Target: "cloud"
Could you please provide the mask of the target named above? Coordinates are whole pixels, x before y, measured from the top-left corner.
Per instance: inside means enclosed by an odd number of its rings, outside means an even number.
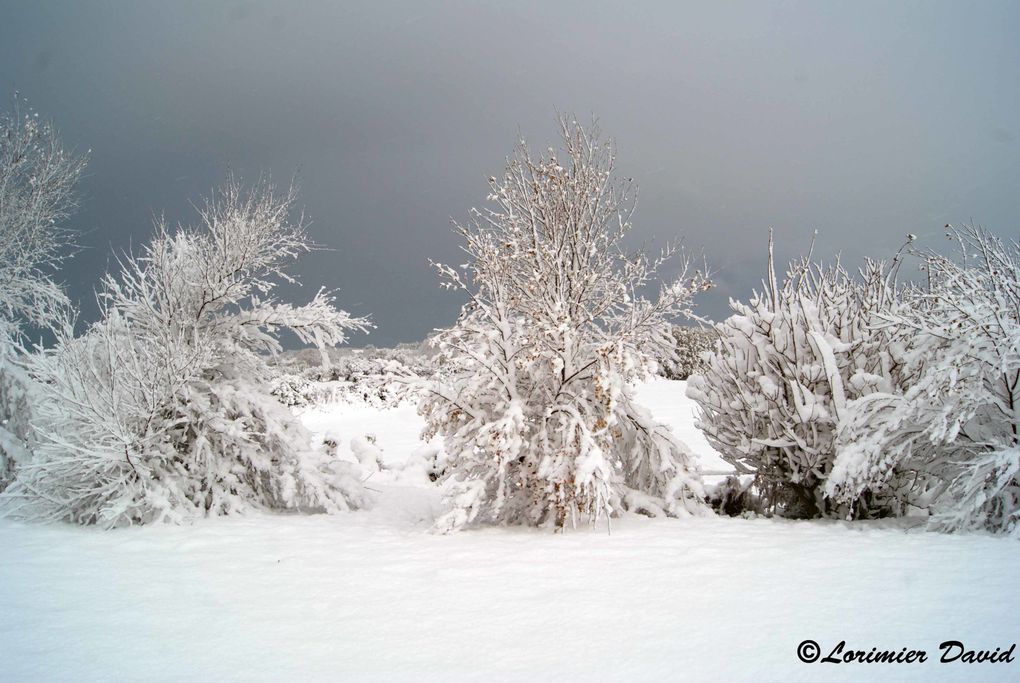
[[[724,316],[728,297],[746,297],[761,279],[767,228],[775,225],[781,261],[803,250],[817,228],[820,248],[853,256],[891,254],[905,233],[932,234],[944,223],[973,219],[1008,234],[1020,212],[1020,174],[1010,129],[986,123],[1020,106],[1020,57],[1011,28],[1020,24],[1020,5],[984,3],[978,8],[949,4],[648,3],[630,7],[615,3],[270,3],[13,4],[0,27],[0,87],[21,89],[61,129],[68,145],[94,150],[78,219],[86,249],[71,263],[64,278],[90,313],[90,292],[112,251],[146,239],[154,211],[176,221],[192,218],[191,204],[232,169],[251,178],[267,170],[281,181],[296,175],[316,240],[334,249],[303,260],[301,297],[322,286],[340,289],[343,305],[374,316],[379,329],[368,339],[377,345],[415,339],[453,320],[460,301],[439,290],[427,258],[460,262],[448,221],[484,201],[487,176],[497,174],[520,133],[540,149],[555,141],[555,111],[595,114],[619,146],[619,168],[640,186],[635,240],[661,243],[686,233],[688,246],[703,250],[722,285],[703,301],[702,314]]]

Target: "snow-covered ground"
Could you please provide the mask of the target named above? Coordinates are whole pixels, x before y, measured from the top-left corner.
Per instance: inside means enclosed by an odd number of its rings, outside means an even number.
[[[1015,589],[1020,547],[1015,541],[983,535],[944,536],[906,528],[909,523],[865,524],[712,518],[682,520],[631,518],[614,521],[611,534],[603,526],[555,535],[545,530],[478,528],[447,537],[426,533],[438,506],[437,492],[413,472],[398,469],[420,447],[420,421],[411,407],[388,410],[338,405],[303,415],[311,429],[340,435],[345,456],[352,438],[373,432],[387,470],[368,480],[379,496],[373,510],[336,516],[262,515],[206,521],[191,527],[154,527],[112,531],[0,522],[0,680],[274,680],[367,680],[588,681],[647,680],[1018,680],[1020,664],[938,664],[939,643],[953,638],[977,648],[1007,647],[1020,637],[1020,597]],[[692,409],[679,382],[657,381],[642,388],[641,398],[688,442],[708,471],[726,468],[692,426]],[[804,664],[796,656],[799,642],[816,640],[826,653],[842,639],[853,649],[924,649],[930,660],[922,664]]]

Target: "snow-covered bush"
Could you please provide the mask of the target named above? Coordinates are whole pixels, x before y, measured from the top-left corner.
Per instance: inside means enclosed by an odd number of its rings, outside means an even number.
[[[710,351],[714,346],[716,336],[713,330],[689,326],[674,325],[672,331],[675,342],[673,355],[659,359],[659,373],[668,379],[677,380],[686,380],[692,375],[701,373],[705,367],[705,352]]]
[[[272,394],[287,406],[319,405],[339,402],[385,409],[396,407],[407,402],[418,403],[417,384],[405,381],[406,377],[429,378],[438,372],[434,354],[424,353],[420,344],[404,344],[395,348],[329,349],[329,364],[323,364],[319,355],[302,352],[285,352],[271,363],[275,376],[272,382]]]
[[[32,448],[33,436],[29,426],[31,384],[20,366],[25,349],[26,327],[49,328],[67,314],[69,303],[64,291],[51,277],[51,272],[68,254],[69,234],[60,226],[76,208],[75,188],[86,160],[63,149],[53,125],[42,121],[32,110],[22,111],[20,100],[16,98],[13,112],[0,115],[0,491],[12,479],[16,462],[26,460]]]
[[[889,342],[887,333],[872,326],[879,316],[902,307],[890,270],[882,263],[868,262],[856,277],[839,265],[823,266],[811,262],[810,257],[792,265],[781,285],[775,279],[770,237],[768,275],[763,292],[755,294],[748,304],[731,300],[732,316],[714,327],[719,338],[714,350],[706,355],[706,369],[689,379],[688,394],[700,407],[698,424],[714,448],[741,473],[755,474],[755,486],[770,509],[791,517],[845,514],[824,496],[824,484],[833,466],[836,433],[850,401],[876,391],[888,391],[905,383],[900,348]],[[890,478],[879,486],[861,487],[850,500],[855,515],[880,514],[899,504],[893,499],[895,471],[890,471]]]
[[[709,505],[719,514],[726,515],[731,517],[742,516],[752,516],[762,512],[762,502],[753,485],[753,479],[745,476],[743,482],[740,477],[730,475],[714,486],[706,486],[706,498]]]
[[[33,449],[34,439],[30,424],[33,385],[28,375],[21,366],[15,354],[8,351],[6,357],[0,356],[0,491],[4,490],[13,478],[17,464],[27,462]]]
[[[327,397],[323,391],[322,384],[310,381],[303,376],[288,374],[274,376],[270,383],[270,393],[286,406],[293,407],[302,407],[327,402]]]
[[[838,440],[838,454],[826,491],[839,501],[853,502],[863,491],[886,485],[901,470],[913,471],[929,487],[919,504],[931,503],[933,528],[946,530],[985,529],[1020,536],[1020,295],[1020,245],[1014,241],[1007,243],[976,227],[948,231],[961,249],[956,259],[933,253],[923,254],[929,285],[915,291],[911,304],[882,319],[914,380],[901,389],[886,386],[847,405]]]
[[[670,247],[657,259],[625,252],[623,242],[630,229],[630,185],[614,178],[615,149],[574,122],[562,121],[563,158],[553,150],[536,159],[521,142],[500,179],[490,178],[492,208],[473,211],[470,223],[456,226],[469,262],[460,267],[437,266],[447,286],[469,298],[456,324],[432,339],[441,356],[441,377],[425,388],[419,410],[427,422],[426,436],[442,434],[448,457],[448,512],[437,521],[438,531],[455,530],[472,520],[562,526],[629,508],[651,514],[688,514],[704,510],[700,478],[688,448],[634,400],[633,383],[647,375],[655,360],[669,354],[674,344],[670,323],[687,310],[693,295],[709,286],[703,273],[690,273],[684,260],[680,276],[652,301],[643,295],[661,263],[677,253]]]
[[[349,331],[366,329],[367,322],[334,308],[330,294],[320,291],[307,305],[295,306],[275,300],[273,290],[289,262],[312,247],[301,223],[290,220],[293,192],[279,196],[265,182],[246,192],[232,181],[200,210],[200,225],[171,230],[159,221],[154,237],[139,255],[123,257],[119,274],[105,276],[99,296],[103,317],[78,338],[69,327],[60,331],[55,348],[35,355],[28,367],[41,386],[35,421],[40,438],[34,455],[0,499],[6,513],[32,519],[55,519],[108,526],[159,521],[179,522],[200,515],[226,514],[256,507],[334,511],[360,503],[361,488],[344,466],[311,445],[309,434],[268,391],[269,370],[264,353],[279,351],[277,333],[285,328],[321,348],[342,343]]]
[[[391,367],[397,367],[396,374],[411,374],[421,377],[428,377],[435,373],[436,355],[425,348],[423,343],[401,344],[392,348],[377,348],[371,345],[363,348],[327,348],[328,363],[322,363],[321,354],[310,349],[283,352],[269,362],[282,375],[298,375],[308,380],[317,382],[342,381],[356,382],[368,376],[379,376],[389,373]]]
[[[378,473],[383,465],[383,455],[382,450],[378,447],[376,435],[372,434],[364,434],[366,435],[354,437],[350,443],[351,452],[357,460],[363,473],[370,475]]]

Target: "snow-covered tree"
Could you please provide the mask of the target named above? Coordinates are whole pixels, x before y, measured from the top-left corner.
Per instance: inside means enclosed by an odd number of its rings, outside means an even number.
[[[69,235],[61,225],[76,208],[75,187],[85,164],[84,158],[70,153],[63,148],[53,127],[31,110],[22,110],[21,99],[15,98],[13,112],[0,115],[0,491],[12,477],[15,462],[27,459],[32,438],[28,425],[30,386],[16,359],[24,352],[25,334],[29,328],[47,328],[55,324],[68,309],[68,301],[62,289],[52,278],[52,271],[68,254]]]
[[[279,351],[278,333],[285,328],[321,348],[342,343],[349,331],[367,329],[368,323],[334,307],[331,294],[321,291],[305,306],[278,302],[273,293],[278,282],[290,280],[284,269],[295,258],[312,247],[301,221],[292,221],[293,191],[279,195],[265,182],[246,192],[232,181],[203,206],[198,226],[171,229],[159,221],[153,239],[138,254],[123,257],[118,274],[104,277],[99,295],[103,317],[78,338],[68,326],[60,332],[54,349],[35,355],[29,367],[42,389],[35,416],[39,440],[35,454],[0,499],[6,513],[33,519],[56,519],[109,526],[160,521],[179,522],[195,516],[226,514],[256,507],[334,511],[360,503],[361,487],[344,466],[312,447],[308,433],[269,392],[269,371],[265,354]]]
[[[838,263],[827,267],[813,262],[810,256],[792,264],[781,285],[775,275],[770,237],[767,281],[748,303],[731,301],[732,316],[714,327],[719,337],[715,349],[706,355],[706,368],[689,380],[688,395],[700,405],[698,424],[714,448],[741,473],[752,473],[764,503],[784,515],[800,517],[840,513],[824,495],[823,486],[833,465],[836,433],[851,400],[876,391],[888,391],[904,382],[899,348],[888,343],[886,332],[872,327],[877,315],[901,306],[891,269],[881,262],[868,262],[855,277]],[[854,515],[871,514],[892,504],[890,487],[862,487],[846,502],[855,504]]]
[[[1020,537],[1020,294],[1020,246],[1015,240],[1007,243],[981,229],[968,226],[959,230],[949,227],[949,235],[960,247],[957,259],[933,253],[922,254],[929,285],[914,292],[910,303],[882,319],[914,380],[902,389],[887,387],[851,402],[838,441],[838,455],[826,488],[829,494],[842,501],[852,501],[864,490],[886,484],[898,470],[910,470],[929,485],[922,502],[932,504],[932,527],[943,530],[988,529]]]
[[[562,527],[581,518],[591,520],[626,509],[652,514],[681,515],[704,509],[699,474],[686,446],[634,400],[634,384],[675,347],[670,323],[687,310],[693,296],[710,285],[681,255],[677,277],[651,301],[645,294],[660,266],[679,253],[670,246],[656,259],[624,250],[632,209],[630,181],[616,178],[613,145],[600,141],[597,129],[561,119],[563,149],[535,157],[522,141],[509,160],[502,178],[490,178],[490,208],[474,211],[467,225],[455,225],[469,261],[461,267],[437,266],[447,287],[462,292],[468,299],[456,324],[433,338],[444,360],[439,380],[427,387],[419,409],[427,421],[426,435],[441,434],[449,457],[448,512],[436,522],[438,531],[454,530],[474,520]]]
[[[714,330],[686,325],[673,325],[673,334],[675,343],[673,356],[659,359],[659,373],[666,378],[676,380],[687,380],[691,375],[698,374],[704,367],[704,354],[714,348],[716,337]]]

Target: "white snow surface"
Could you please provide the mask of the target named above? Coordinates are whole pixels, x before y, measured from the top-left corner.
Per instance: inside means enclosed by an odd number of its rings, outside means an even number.
[[[1020,634],[1020,598],[1015,588],[1020,543],[987,535],[941,535],[909,527],[917,522],[851,523],[718,518],[614,520],[610,534],[604,525],[554,534],[547,530],[481,527],[445,537],[426,533],[439,508],[439,493],[416,468],[398,469],[422,446],[417,437],[422,424],[412,406],[386,410],[339,405],[310,410],[302,416],[312,430],[338,436],[340,455],[351,458],[351,439],[373,434],[384,467],[366,482],[379,496],[372,510],[331,516],[262,514],[209,520],[187,527],[156,526],[104,532],[89,528],[0,523],[0,681],[295,680],[522,681],[1018,680],[1020,660],[1010,664],[938,664],[939,643],[953,638],[975,648],[1009,647]],[[641,388],[640,397],[690,445],[707,471],[728,469],[696,431],[683,383],[658,380]],[[797,645],[805,639],[816,640],[825,654],[843,639],[849,649],[926,649],[929,660],[922,664],[805,664],[797,659]]]

